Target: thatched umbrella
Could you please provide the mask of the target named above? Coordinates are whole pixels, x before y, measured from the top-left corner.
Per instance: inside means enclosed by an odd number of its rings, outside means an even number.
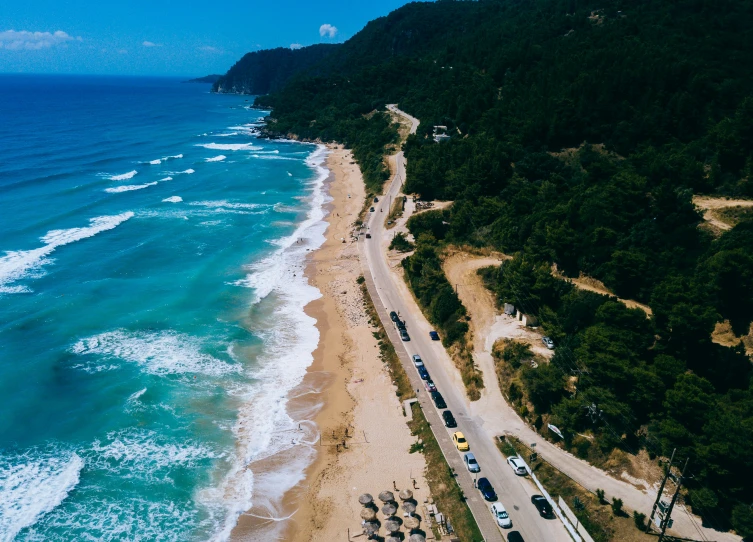
[[[416,529],[419,527],[420,523],[419,519],[413,516],[408,516],[410,517],[405,518],[403,524],[409,529]]]
[[[425,542],[425,536],[417,533],[415,533],[409,536],[409,542]]]
[[[393,519],[391,519],[384,522],[384,526],[386,530],[393,533],[399,531],[400,529],[400,523]]]
[[[363,524],[364,532],[366,532],[368,536],[372,536],[378,533],[379,529],[379,524],[375,522],[366,522]]]
[[[399,492],[399,498],[404,501],[412,498],[413,496],[413,492],[409,489],[404,489]]]
[[[405,501],[402,505],[403,510],[412,516],[415,512],[416,510],[416,506],[413,502],[409,501]]]
[[[362,519],[366,521],[372,521],[376,519],[376,511],[371,508],[366,507],[361,510],[360,516],[361,518]]]
[[[396,536],[390,536],[385,539],[385,542],[401,542],[400,538],[399,538]]]
[[[394,501],[394,495],[392,492],[388,491],[383,491],[378,496],[381,501],[385,503]]]
[[[393,503],[389,502],[383,506],[381,510],[384,515],[390,517],[388,516],[393,516],[397,511],[397,506]]]
[[[374,499],[373,499],[372,495],[366,493],[361,495],[358,499],[360,504],[364,506],[366,506],[372,503]]]

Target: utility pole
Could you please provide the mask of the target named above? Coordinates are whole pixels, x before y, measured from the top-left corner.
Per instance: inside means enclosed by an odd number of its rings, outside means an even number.
[[[676,447],[672,453],[670,460],[669,465],[658,491],[657,497],[653,506],[651,512],[646,530],[646,532],[650,532],[652,523],[655,515],[656,509],[661,499],[666,482],[671,473],[674,456],[676,452]]]
[[[671,513],[675,504],[681,488],[684,479],[684,475],[689,461],[689,458],[687,458],[683,470],[680,476],[679,476],[675,492],[669,506],[665,516],[662,521],[661,526],[661,534],[659,535],[658,542],[663,542],[668,525],[671,517]]]

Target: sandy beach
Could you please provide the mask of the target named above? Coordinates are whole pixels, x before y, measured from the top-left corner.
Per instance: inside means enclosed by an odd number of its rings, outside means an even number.
[[[361,532],[358,497],[364,491],[375,495],[386,489],[412,489],[419,504],[428,496],[428,487],[424,479],[425,461],[420,453],[409,454],[409,449],[416,439],[411,435],[386,367],[379,358],[379,349],[366,313],[357,279],[362,274],[357,243],[352,239],[353,226],[364,203],[365,190],[359,169],[348,150],[332,145],[327,162],[331,174],[327,182],[331,198],[325,244],[311,256],[306,272],[312,284],[324,295],[306,307],[306,313],[315,318],[320,332],[320,341],[311,366],[303,383],[291,393],[288,409],[293,419],[314,419],[322,438],[314,445],[316,457],[306,471],[304,480],[286,495],[274,515],[277,519],[290,518],[277,523],[276,536],[281,540],[314,541],[340,539]],[[251,511],[241,517],[232,535],[233,540],[244,541],[268,539],[270,520],[261,519]]]

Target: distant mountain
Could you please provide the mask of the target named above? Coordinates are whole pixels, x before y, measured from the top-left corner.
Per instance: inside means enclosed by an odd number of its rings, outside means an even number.
[[[203,77],[192,79],[185,81],[187,83],[206,83],[213,84],[222,77],[222,75],[216,74],[212,74]]]
[[[224,75],[214,82],[213,91],[221,93],[234,93],[258,95],[265,94],[278,90],[294,75],[312,67],[320,62],[341,46],[337,44],[318,44],[299,49],[279,48],[259,51],[246,54]]]

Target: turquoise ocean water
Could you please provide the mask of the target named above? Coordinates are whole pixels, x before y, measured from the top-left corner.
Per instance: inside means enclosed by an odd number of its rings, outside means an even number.
[[[0,75],[0,437],[0,540],[224,540],[241,512],[263,501],[270,503],[298,481],[310,458],[315,429],[289,432],[299,424],[286,414],[286,395],[302,380],[319,336],[303,307],[320,293],[308,285],[302,274],[306,252],[322,244],[325,227],[324,150],[313,145],[257,139],[255,131],[266,112],[252,110],[246,97],[210,95],[207,85],[184,84],[172,79]],[[256,473],[253,464],[286,450],[297,461],[274,473]]]

